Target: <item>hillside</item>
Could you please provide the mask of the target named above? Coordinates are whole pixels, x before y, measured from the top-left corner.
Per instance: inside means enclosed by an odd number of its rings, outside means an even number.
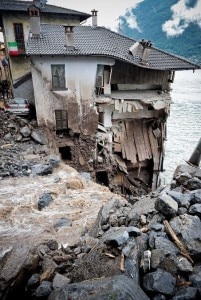
[[[167,36],[167,32],[162,31],[162,25],[169,20],[171,20],[173,13],[171,10],[172,5],[175,5],[179,0],[171,0],[167,1],[155,0],[154,1],[144,0],[143,2],[139,3],[137,7],[133,9],[129,12],[125,16],[121,17],[121,31],[123,34],[133,38],[139,40],[143,38],[146,39],[151,40],[154,46],[177,55],[183,56],[196,62],[201,63],[201,28],[199,27],[197,22],[188,22],[181,19],[179,24],[177,24],[178,28],[175,27],[176,31],[179,28],[186,27],[182,34],[178,34],[172,35]],[[129,26],[127,22],[129,15],[135,16],[138,25],[138,29],[133,29]],[[188,8],[193,7],[196,3],[196,1],[189,1]]]

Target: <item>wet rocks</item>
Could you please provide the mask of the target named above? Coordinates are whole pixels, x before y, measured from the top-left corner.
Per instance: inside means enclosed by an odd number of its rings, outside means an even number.
[[[168,216],[172,216],[176,215],[176,214],[178,210],[178,203],[170,196],[165,193],[162,193],[158,198],[155,203],[155,207],[157,211],[161,212],[165,215]]]
[[[77,300],[82,299],[86,299],[90,300],[94,299],[98,300],[109,299],[114,299],[119,300],[123,299],[138,300],[147,300],[149,299],[136,282],[124,275],[115,276],[110,278],[103,278],[95,279],[88,281],[84,281],[80,283],[74,283],[70,284],[59,290],[56,290],[50,295],[49,300],[61,300],[72,299]]]
[[[45,193],[41,195],[40,195],[38,203],[38,209],[41,210],[50,204],[53,200],[51,193]]]
[[[67,297],[75,299],[114,299],[142,299],[161,300],[172,299],[176,300],[187,299],[199,299],[201,295],[201,224],[199,210],[201,193],[201,189],[192,190],[189,186],[189,181],[200,173],[194,168],[181,168],[174,181],[170,187],[161,192],[157,192],[146,198],[141,197],[132,205],[125,200],[116,197],[116,195],[101,208],[93,228],[89,228],[75,245],[71,246],[58,245],[56,241],[51,240],[39,246],[36,252],[39,261],[37,268],[32,270],[27,277],[27,283],[24,287],[24,299],[28,299],[28,293],[33,300],[42,298],[61,300]],[[67,216],[59,218],[52,225],[56,231],[71,225],[71,221]],[[167,220],[173,231],[190,256],[183,254],[178,244],[166,228]],[[85,190],[80,183],[75,182],[75,192]],[[47,206],[51,201],[51,194],[47,195],[42,194],[40,199],[47,199]],[[41,210],[45,207],[46,201],[41,201]]]
[[[158,292],[167,295],[172,295],[176,283],[176,279],[169,273],[161,269],[157,269],[155,272],[151,272],[145,275],[143,279],[143,287],[144,287],[146,291],[153,292]]]
[[[0,154],[1,158],[0,167],[0,179],[9,176],[16,177],[20,176],[41,175],[45,175],[50,174],[53,170],[60,162],[60,158],[55,155],[50,155],[50,151],[49,147],[46,142],[45,133],[41,128],[37,127],[36,122],[21,118],[15,115],[10,114],[0,111]]]

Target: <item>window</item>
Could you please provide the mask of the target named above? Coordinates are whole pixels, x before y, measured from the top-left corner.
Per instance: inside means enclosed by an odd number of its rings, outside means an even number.
[[[59,133],[59,132],[66,131],[68,129],[68,125],[67,110],[55,110],[56,127],[56,131]]]
[[[18,49],[19,53],[24,53],[25,51],[24,37],[23,30],[23,25],[20,23],[15,23],[14,26],[15,41],[17,42]]]
[[[65,89],[66,85],[65,87],[65,65],[51,65],[52,77],[52,88],[55,89]]]

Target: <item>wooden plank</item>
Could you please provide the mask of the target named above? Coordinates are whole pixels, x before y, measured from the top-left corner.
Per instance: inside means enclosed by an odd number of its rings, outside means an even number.
[[[142,128],[144,139],[145,146],[147,154],[147,158],[150,159],[152,158],[152,151],[149,139],[148,130],[147,123],[143,122],[142,123]]]
[[[127,111],[127,101],[124,101],[123,106],[123,113],[126,113]]]
[[[115,110],[118,111],[119,111],[119,100],[114,100],[115,104]]]
[[[121,138],[121,143],[122,151],[122,155],[123,159],[127,159],[125,145],[126,140],[125,137],[125,132],[124,123],[122,123]]]
[[[142,129],[142,125],[141,120],[135,120],[134,123],[134,138],[136,147],[139,160],[140,161],[142,161],[148,158],[147,155],[144,139],[144,137]]]
[[[148,129],[149,139],[152,151],[153,158],[154,164],[154,168],[152,169],[157,170],[159,169],[160,156],[159,152],[157,139],[155,137],[152,130],[152,129],[151,125]]]
[[[136,158],[137,152],[134,139],[133,136],[133,123],[128,121],[124,123],[126,124],[127,139],[129,151],[129,155],[130,159],[133,164],[137,163],[137,156]]]
[[[127,135],[126,132],[125,124],[126,123],[122,122],[122,137],[121,141],[122,149],[122,155],[124,151],[124,157],[122,158],[127,158],[125,159],[130,160],[130,155],[128,145]]]

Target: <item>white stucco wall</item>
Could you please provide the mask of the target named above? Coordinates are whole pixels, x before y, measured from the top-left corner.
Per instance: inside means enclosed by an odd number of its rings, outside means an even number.
[[[68,103],[78,103],[80,108],[80,114],[82,114],[82,107],[80,104],[92,103],[95,98],[95,86],[97,67],[98,64],[109,65],[114,65],[114,60],[109,58],[83,57],[39,57],[35,56],[31,58],[32,64],[32,73],[34,89],[35,102],[39,125],[45,124],[54,127],[55,121],[54,113],[55,109],[67,109]],[[67,90],[61,91],[56,91],[52,90],[52,83],[51,64],[65,64],[65,72],[66,86]]]

